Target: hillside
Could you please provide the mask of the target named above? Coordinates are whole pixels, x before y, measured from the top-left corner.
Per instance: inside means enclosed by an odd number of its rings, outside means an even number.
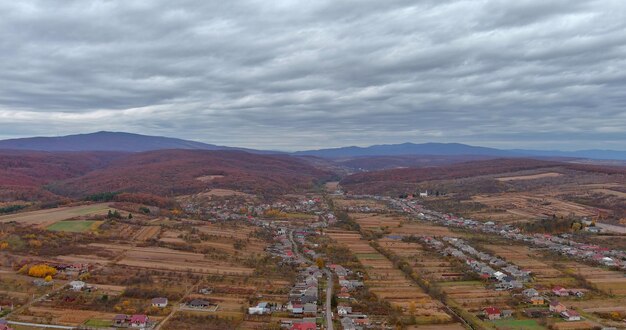
[[[187,149],[210,150],[245,150],[245,149],[220,146],[198,142],[158,136],[151,136],[119,132],[109,132],[104,131],[88,134],[81,134],[56,137],[38,137],[4,140],[0,141],[0,149],[52,151],[108,151],[131,152],[139,152],[168,149]]]
[[[42,186],[51,182],[73,178],[107,166],[113,161],[125,157],[127,153],[99,152],[60,153],[17,151],[0,150],[0,201],[18,199],[25,200],[48,199],[55,198],[52,194],[44,190]]]
[[[531,159],[516,158],[512,159],[498,159],[473,161],[436,167],[418,168],[403,168],[357,173],[346,177],[339,183],[348,191],[359,194],[390,194],[414,192],[417,184],[429,181],[438,181],[453,180],[532,170],[558,168],[571,171],[590,172],[602,175],[611,174],[626,175],[626,167],[616,167],[580,164]],[[490,192],[491,189],[497,189],[498,183],[494,180],[484,180],[479,183],[488,185],[483,187],[472,187],[477,191]]]
[[[200,192],[210,188],[227,188],[251,193],[278,194],[300,191],[312,188],[317,181],[333,178],[333,174],[327,171],[320,170],[296,158],[282,155],[258,155],[237,151],[166,150],[133,154],[113,162],[108,167],[94,171],[82,176],[54,183],[48,186],[51,191],[60,195],[76,197],[97,193],[117,191],[150,193],[165,196],[186,194]]]

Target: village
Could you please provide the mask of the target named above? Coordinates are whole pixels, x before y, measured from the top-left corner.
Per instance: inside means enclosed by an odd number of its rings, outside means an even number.
[[[300,330],[335,329],[385,329],[426,327],[430,329],[497,328],[526,324],[530,328],[571,329],[564,324],[574,324],[581,328],[618,328],[619,319],[605,315],[623,311],[606,304],[612,301],[618,306],[626,301],[624,288],[625,252],[577,242],[569,235],[528,234],[511,225],[477,221],[426,209],[414,200],[376,196],[347,196],[338,191],[328,195],[292,196],[270,203],[237,194],[210,197],[192,196],[181,198],[181,210],[165,218],[148,214],[131,216],[121,205],[113,219],[104,218],[97,232],[74,234],[21,229],[13,223],[4,223],[5,229],[36,239],[48,236],[85,250],[84,256],[36,257],[21,259],[5,253],[3,272],[12,274],[2,281],[22,284],[21,292],[3,296],[1,329],[33,329],[46,324],[66,329],[178,329],[201,324],[214,324],[216,328],[279,328]],[[513,243],[530,252],[553,255],[560,268],[551,269],[546,263],[532,262],[507,247]],[[572,267],[598,276],[591,279],[569,271]],[[602,309],[596,312],[585,306],[592,301],[601,301]]]

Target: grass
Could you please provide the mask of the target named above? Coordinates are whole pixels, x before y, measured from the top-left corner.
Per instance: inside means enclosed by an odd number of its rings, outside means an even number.
[[[546,328],[540,325],[534,320],[496,320],[492,322],[494,323],[498,329],[522,330],[542,330]]]
[[[53,224],[47,227],[47,230],[53,231],[74,232],[80,232],[93,231],[97,229],[102,222],[101,221],[81,220],[76,221],[61,221]]]
[[[112,326],[112,322],[109,320],[90,319],[86,323],[85,321],[85,326],[99,328],[109,328]]]
[[[380,254],[376,253],[358,253],[354,255],[360,259],[381,260],[384,259],[386,259],[386,257]]]

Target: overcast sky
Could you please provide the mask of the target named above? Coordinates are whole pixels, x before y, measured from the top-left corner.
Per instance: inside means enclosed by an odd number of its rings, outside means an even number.
[[[413,0],[329,1],[170,1],[104,1],[0,0],[0,138],[61,135],[107,130],[178,137],[222,145],[290,150],[351,145],[409,142],[457,142],[505,148],[565,149],[606,148],[626,150],[626,0],[585,1],[581,0],[419,1]]]

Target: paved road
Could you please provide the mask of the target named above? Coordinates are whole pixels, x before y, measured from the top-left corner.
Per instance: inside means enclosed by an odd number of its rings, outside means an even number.
[[[334,286],[333,282],[333,278],[332,274],[328,269],[324,269],[324,273],[325,272],[328,279],[327,283],[326,296],[326,301],[325,305],[326,315],[327,328],[328,330],[332,330],[334,329],[333,325],[332,312],[332,305],[331,301],[333,293],[332,291]]]
[[[323,269],[328,279],[327,283],[326,296],[325,309],[326,313],[327,327],[328,330],[334,330],[332,319],[332,306],[331,302],[333,285],[333,280],[332,273],[327,269]],[[292,250],[295,256],[300,259],[308,262],[313,264],[313,261],[309,259],[304,256],[300,255],[297,244],[293,239],[293,230],[288,231],[288,237],[292,245]]]

